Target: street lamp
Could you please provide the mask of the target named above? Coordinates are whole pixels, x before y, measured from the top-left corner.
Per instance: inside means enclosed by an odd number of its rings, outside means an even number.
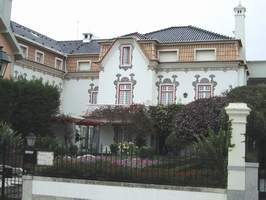
[[[30,132],[32,133],[29,133],[26,137],[26,141],[28,146],[30,147],[34,147],[36,141],[36,137],[34,133]]]
[[[3,47],[1,45],[0,47],[0,78],[3,78],[6,70],[9,63],[11,63],[10,57],[9,57],[7,53],[3,51]]]
[[[24,159],[23,164],[23,171],[29,173],[33,173],[34,169],[34,165],[36,164],[36,152],[34,148],[35,142],[36,142],[36,138],[35,134],[31,132],[25,137],[26,139],[26,146],[23,159]]]

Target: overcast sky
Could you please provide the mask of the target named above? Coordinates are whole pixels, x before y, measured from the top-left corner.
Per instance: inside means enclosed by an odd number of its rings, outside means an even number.
[[[239,2],[239,0],[73,0],[13,0],[12,19],[13,20],[23,25],[57,40],[69,40],[82,39],[82,32],[90,32],[100,38],[109,38],[137,31],[141,33],[149,32],[171,26],[192,25],[229,36],[233,36],[234,24],[234,14],[233,9]],[[266,0],[242,0],[242,4],[247,8],[246,19],[247,47],[247,57],[251,60],[257,59],[266,60]]]

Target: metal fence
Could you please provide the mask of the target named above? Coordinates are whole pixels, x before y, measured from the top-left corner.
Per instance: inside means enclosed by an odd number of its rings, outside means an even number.
[[[14,144],[4,144],[6,145],[1,144],[0,149],[0,183],[1,181],[0,189],[1,191],[0,196],[0,200],[17,200],[21,199],[22,193],[22,185],[23,163],[23,152],[22,148]]]
[[[52,166],[43,166],[35,165],[33,171],[34,175],[43,176],[68,178],[97,180],[104,181],[113,181],[137,183],[182,186],[186,186],[220,188],[226,188],[227,176],[226,161],[211,155],[204,155],[197,151],[186,150],[174,155],[157,155],[147,150],[146,151],[133,149],[123,150],[120,149],[118,152],[112,153],[107,148],[103,151],[98,153],[90,150],[80,153],[76,153],[66,150],[59,149],[54,151],[54,162]]]

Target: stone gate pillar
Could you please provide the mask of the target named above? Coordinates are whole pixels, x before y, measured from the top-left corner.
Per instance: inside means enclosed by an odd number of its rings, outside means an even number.
[[[230,103],[225,109],[228,115],[232,125],[232,134],[231,143],[235,146],[229,150],[228,155],[228,166],[227,197],[228,200],[249,200],[247,199],[258,200],[258,192],[257,188],[258,178],[258,164],[254,163],[246,163],[245,158],[246,153],[245,146],[245,139],[246,129],[247,117],[251,111],[245,103]]]

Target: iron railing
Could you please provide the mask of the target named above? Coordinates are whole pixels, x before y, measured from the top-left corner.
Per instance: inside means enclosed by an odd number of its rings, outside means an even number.
[[[53,166],[42,166],[36,165],[33,171],[34,175],[43,176],[68,178],[83,179],[106,181],[113,181],[137,183],[184,186],[203,187],[222,188],[226,188],[227,176],[226,161],[224,161],[211,155],[204,155],[197,151],[193,151],[189,150],[183,151],[176,155],[159,155],[143,153],[133,150],[133,149],[125,151],[120,150],[116,153],[111,153],[107,148],[103,151],[98,153],[92,150],[83,151],[82,153],[74,153],[64,149],[65,150],[59,149],[54,151],[55,156]]]
[[[0,180],[1,184],[0,187],[1,191],[0,196],[0,200],[20,200],[22,196],[22,185],[23,163],[23,151],[21,147],[14,144],[1,144],[0,149],[1,149],[0,154]]]

